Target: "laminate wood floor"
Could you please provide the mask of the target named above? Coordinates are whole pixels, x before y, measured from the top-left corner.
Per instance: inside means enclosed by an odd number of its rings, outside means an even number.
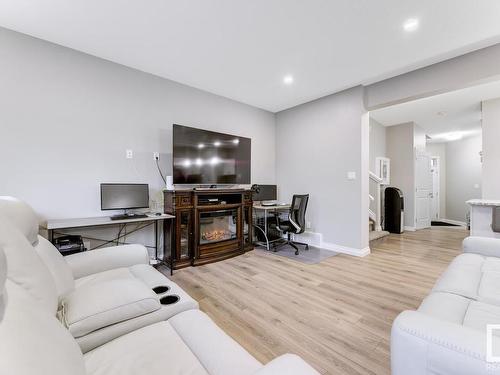
[[[381,242],[372,246],[372,254],[363,258],[339,255],[314,265],[304,264],[258,250],[218,263],[176,271],[172,279],[176,282],[200,303],[200,307],[224,330],[259,360],[265,363],[279,355],[289,352],[298,354],[323,374],[390,374],[390,332],[392,321],[403,310],[417,308],[424,297],[428,294],[437,278],[453,258],[461,252],[461,242],[469,233],[463,229],[438,227],[414,232],[406,232],[402,235],[391,235]]]

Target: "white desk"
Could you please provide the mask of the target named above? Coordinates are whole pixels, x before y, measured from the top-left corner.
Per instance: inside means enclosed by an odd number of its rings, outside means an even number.
[[[267,250],[270,250],[270,244],[273,242],[280,240],[280,239],[269,240],[268,233],[268,227],[267,223],[268,213],[270,212],[289,211],[291,206],[290,204],[279,204],[270,206],[259,204],[254,204],[254,210],[259,210],[264,212],[264,223],[263,228],[255,223],[254,228],[260,231],[263,235],[265,239],[265,242],[259,241],[255,241],[255,244],[261,246],[265,246]]]
[[[470,226],[471,228],[470,235],[473,236],[500,238],[500,232],[494,232],[492,228],[494,210],[498,207],[500,207],[500,200],[473,199],[465,202],[471,206],[470,221]]]
[[[155,248],[156,263],[162,263],[158,258],[158,249],[159,245],[158,240],[158,226],[161,221],[163,224],[163,229],[165,233],[171,230],[171,225],[167,225],[176,217],[168,214],[157,215],[151,214],[146,217],[125,219],[121,220],[111,220],[111,218],[106,216],[96,217],[61,219],[47,220],[45,227],[48,233],[48,237],[49,241],[52,241],[54,237],[54,231],[57,230],[83,228],[94,227],[98,227],[123,224],[124,225],[135,223],[147,223],[154,224]],[[168,241],[164,241],[164,256],[167,254],[166,243]],[[110,243],[120,239],[120,238],[108,242],[104,241],[106,243]]]

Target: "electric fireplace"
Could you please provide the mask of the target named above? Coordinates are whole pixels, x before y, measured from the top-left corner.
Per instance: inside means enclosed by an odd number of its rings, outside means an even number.
[[[200,245],[214,243],[236,239],[237,237],[238,213],[238,209],[226,209],[222,210],[200,212],[199,215],[199,241]]]

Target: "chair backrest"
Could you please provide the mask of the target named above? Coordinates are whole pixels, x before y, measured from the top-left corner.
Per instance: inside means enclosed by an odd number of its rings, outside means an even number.
[[[78,345],[67,329],[64,328],[54,315],[41,308],[37,300],[20,285],[5,277],[9,272],[10,264],[6,262],[2,247],[0,247],[0,315],[0,342],[0,373],[5,374],[28,375],[38,374],[63,375],[84,375],[86,371],[82,353]]]
[[[17,198],[5,196],[0,196],[0,216],[4,218],[9,224],[17,228],[32,246],[50,273],[56,286],[59,299],[74,289],[74,278],[71,269],[57,249],[49,241],[38,235],[38,230],[39,226],[38,217],[32,207]]]
[[[303,233],[305,230],[306,224],[305,219],[305,215],[307,207],[309,196],[308,194],[301,195],[293,195],[289,216],[290,216],[290,221],[292,221],[300,228],[295,232],[296,234]]]

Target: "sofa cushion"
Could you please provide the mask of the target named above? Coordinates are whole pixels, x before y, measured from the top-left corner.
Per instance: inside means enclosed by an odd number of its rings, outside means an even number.
[[[161,306],[156,294],[141,281],[130,278],[124,279],[111,280],[94,284],[88,284],[76,289],[62,300],[62,308],[61,319],[74,337],[80,337],[102,328],[159,310]]]
[[[60,323],[57,319],[44,309],[40,309],[37,302],[22,288],[8,279],[6,284],[7,294],[7,304],[4,318],[0,323],[0,369],[1,374],[30,375],[36,374],[45,375],[82,375],[86,373],[82,354],[78,346],[70,334]]]
[[[475,300],[500,306],[500,259],[491,257],[486,257],[477,254],[467,253],[458,256],[452,261],[447,269],[438,280],[433,288],[433,292],[441,292],[454,294]]]
[[[55,315],[57,310],[58,302],[57,292],[52,275],[34,249],[32,245],[20,231],[6,219],[0,215],[0,247],[2,247],[5,253],[8,265],[7,278],[23,288],[42,306],[51,313]]]
[[[500,306],[493,305],[477,301],[453,294],[438,292],[433,292],[424,299],[418,310],[420,312],[438,319],[474,329],[486,333],[486,328],[487,324],[500,324]],[[493,330],[494,334],[500,337],[500,330]]]
[[[59,299],[75,289],[75,284],[72,272],[61,253],[55,248],[53,244],[46,239],[38,235],[39,239],[38,242],[34,247],[36,251],[50,272],[55,283]]]
[[[161,322],[143,328],[118,338],[85,354],[84,358],[88,375],[135,375],[139,374],[156,375],[175,375],[179,374],[200,375],[208,374],[197,358],[168,322]]]
[[[207,315],[199,310],[189,310],[176,315],[168,321],[186,344],[195,355],[209,374],[226,375],[248,375],[253,374],[263,366],[259,362],[237,343],[217,326]]]

